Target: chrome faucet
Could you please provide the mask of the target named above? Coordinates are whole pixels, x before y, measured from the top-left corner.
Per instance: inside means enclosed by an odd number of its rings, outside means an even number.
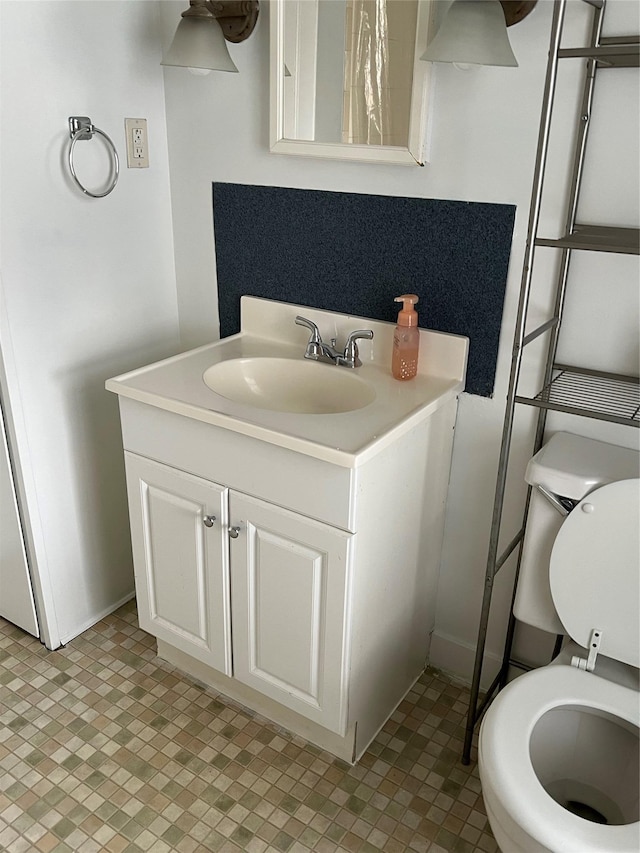
[[[343,351],[336,349],[337,338],[331,338],[329,344],[323,342],[317,325],[306,318],[298,315],[295,320],[296,324],[309,328],[311,334],[303,357],[316,360],[324,360],[336,365],[352,368],[360,367],[362,363],[359,357],[357,339],[372,339],[374,335],[372,330],[357,330],[350,333],[348,337]]]

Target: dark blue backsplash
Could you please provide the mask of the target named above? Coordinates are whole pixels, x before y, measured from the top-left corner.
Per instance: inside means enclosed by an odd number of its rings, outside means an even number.
[[[419,326],[469,336],[470,346],[466,391],[489,397],[493,391],[502,313],[515,213],[513,205],[476,203],[215,183],[213,187],[215,239],[221,338],[237,332],[240,327],[240,296],[250,295],[394,322],[399,308],[393,297],[406,292],[419,294]]]

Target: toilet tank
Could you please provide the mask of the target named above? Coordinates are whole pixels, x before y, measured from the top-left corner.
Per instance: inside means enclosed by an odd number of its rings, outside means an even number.
[[[549,583],[549,566],[552,548],[558,532],[565,518],[552,503],[553,498],[568,507],[573,506],[593,490],[608,483],[640,476],[640,452],[565,432],[557,432],[528,463],[525,479],[533,488],[523,547],[520,571],[513,612],[516,619],[556,635],[566,633],[552,600]],[[543,495],[538,486],[550,493],[551,498]]]

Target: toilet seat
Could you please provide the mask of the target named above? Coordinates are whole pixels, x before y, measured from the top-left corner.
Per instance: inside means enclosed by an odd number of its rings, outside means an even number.
[[[569,636],[583,648],[590,649],[592,631],[598,630],[599,653],[640,669],[640,643],[636,632],[640,617],[640,533],[638,523],[640,516],[640,479],[629,479],[604,485],[587,495],[565,519],[553,545],[549,568],[549,580],[552,598],[558,614]]]
[[[570,666],[559,664],[533,671],[506,686],[489,707],[480,730],[479,747],[483,786],[490,786],[508,815],[532,838],[546,848],[567,853],[601,853],[606,850],[621,853],[637,853],[640,836],[640,822],[622,825],[600,825],[576,816],[555,802],[542,786],[534,770],[530,755],[530,742],[534,726],[546,712],[563,706],[600,711],[639,727],[638,692]]]

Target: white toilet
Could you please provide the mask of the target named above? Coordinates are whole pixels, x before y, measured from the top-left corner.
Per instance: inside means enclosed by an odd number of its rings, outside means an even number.
[[[534,487],[514,612],[516,619],[571,638],[553,663],[517,678],[499,693],[484,716],[479,737],[479,766],[483,795],[491,828],[503,853],[636,853],[640,850],[639,759],[640,695],[638,677],[640,669],[640,458],[637,452],[566,433],[556,433],[528,465],[527,479]],[[560,513],[563,507],[575,506],[564,518]]]

